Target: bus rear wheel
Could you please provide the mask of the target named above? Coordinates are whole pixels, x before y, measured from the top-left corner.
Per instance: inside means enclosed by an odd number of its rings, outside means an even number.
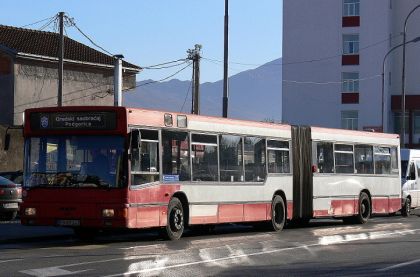
[[[171,240],[176,240],[180,239],[183,233],[184,229],[184,214],[183,207],[181,201],[177,198],[175,197],[170,200],[168,207],[167,221],[166,230],[166,237]]]
[[[286,212],[285,205],[284,201],[282,197],[278,195],[277,195],[273,198],[272,202],[271,211],[271,228],[275,231],[281,231],[283,228],[285,224],[286,218]]]
[[[354,216],[350,217],[343,218],[344,223],[357,224],[365,224],[369,219],[371,215],[371,204],[370,200],[368,196],[365,192],[362,192],[359,197],[358,210],[358,214]]]

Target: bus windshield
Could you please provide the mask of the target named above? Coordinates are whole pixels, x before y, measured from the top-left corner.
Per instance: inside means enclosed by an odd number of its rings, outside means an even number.
[[[125,185],[122,176],[123,172],[122,168],[124,148],[124,137],[120,136],[63,136],[53,136],[31,137],[26,139],[25,144],[25,160],[24,187],[28,188],[41,187],[121,187]]]

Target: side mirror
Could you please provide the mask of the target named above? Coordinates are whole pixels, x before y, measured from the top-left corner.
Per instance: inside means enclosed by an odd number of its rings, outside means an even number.
[[[4,142],[4,151],[8,151],[10,146],[10,134],[6,133],[5,135]]]

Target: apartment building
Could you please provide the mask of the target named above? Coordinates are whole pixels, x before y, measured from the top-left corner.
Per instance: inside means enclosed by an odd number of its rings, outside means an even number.
[[[405,18],[414,10],[408,18],[407,23],[406,42],[420,36],[420,8],[415,8],[420,4],[420,0],[283,0],[283,6],[283,120],[288,123],[320,126],[349,129],[400,133],[403,56],[402,52],[403,32]],[[412,147],[420,147],[420,80],[418,76],[420,69],[420,43],[410,42],[405,45],[406,52],[405,69],[405,91],[406,95],[405,116],[405,143]]]

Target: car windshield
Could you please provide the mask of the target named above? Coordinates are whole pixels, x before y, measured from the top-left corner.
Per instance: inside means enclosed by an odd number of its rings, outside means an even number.
[[[32,137],[25,140],[25,161],[24,184],[25,188],[42,187],[120,187],[124,185],[122,174],[122,169],[124,146],[124,138],[120,136],[45,136],[41,137]]]
[[[15,184],[11,181],[5,178],[0,176],[0,186],[3,185],[12,185]]]

